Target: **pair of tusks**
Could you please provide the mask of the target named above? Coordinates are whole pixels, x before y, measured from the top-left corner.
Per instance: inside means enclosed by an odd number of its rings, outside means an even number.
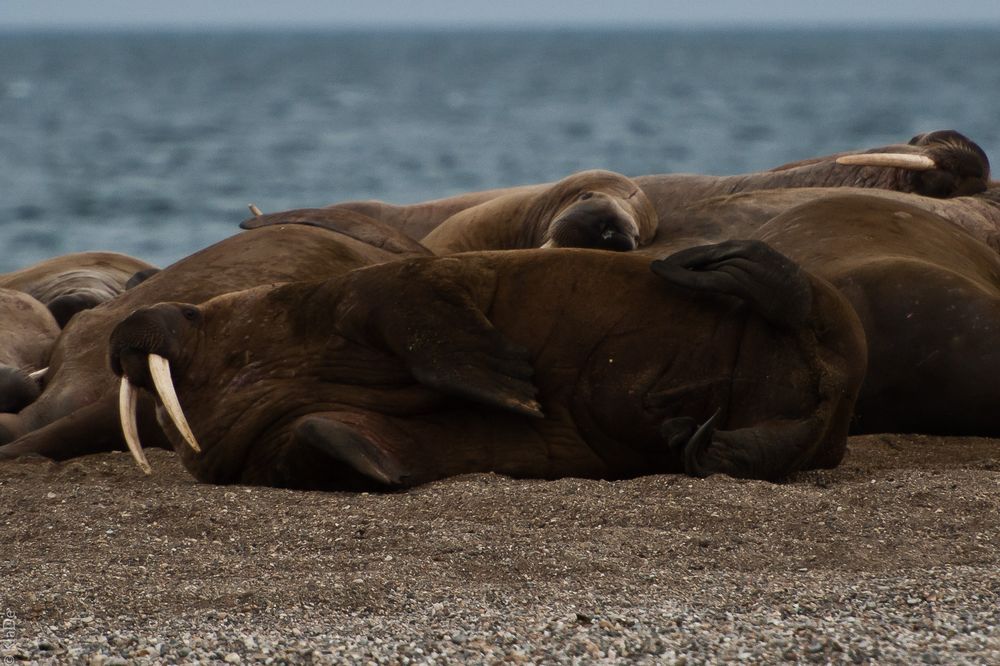
[[[174,388],[168,360],[156,354],[149,354],[148,361],[150,372],[156,391],[172,422],[187,443],[196,453],[200,453],[201,449],[196,440],[183,412]],[[127,376],[123,375],[120,386],[119,403],[120,420],[127,447],[138,465],[147,476],[153,472],[144,453],[138,436],[137,417],[138,392]]]
[[[936,164],[934,160],[928,157],[921,155],[901,153],[861,153],[841,156],[836,159],[836,164],[856,166],[892,167],[916,171],[924,171],[936,168]]]

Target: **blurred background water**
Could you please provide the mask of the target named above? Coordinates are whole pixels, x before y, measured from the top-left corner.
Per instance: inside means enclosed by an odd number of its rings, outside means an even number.
[[[665,172],[738,173],[825,153],[906,140],[918,132],[952,127],[967,134],[995,156],[1000,145],[1000,35],[990,30],[799,30],[741,32],[736,30],[556,31],[136,32],[0,32],[0,272],[58,254],[91,249],[119,250],[162,266],[235,232],[251,201],[267,212],[369,197],[404,203],[478,189],[557,179],[576,170],[601,167],[633,175]]]

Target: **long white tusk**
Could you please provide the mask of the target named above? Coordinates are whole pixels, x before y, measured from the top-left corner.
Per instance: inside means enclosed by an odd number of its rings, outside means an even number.
[[[127,377],[123,376],[121,380],[119,399],[119,413],[122,430],[128,448],[137,464],[147,476],[152,474],[152,469],[144,453],[139,439],[136,418],[138,393]]]
[[[901,153],[860,153],[858,154],[845,155],[836,159],[836,163],[843,165],[884,167],[892,167],[917,171],[923,171],[937,168],[936,162],[931,158],[921,155]]]
[[[553,248],[558,247],[554,239],[550,239],[540,246],[540,248],[546,249],[547,248]]]
[[[262,211],[254,204],[250,203],[248,207],[250,211],[253,215],[258,217],[263,215]]]
[[[48,367],[35,371],[28,374],[29,378],[37,381],[43,379],[48,370]]]
[[[173,423],[185,440],[196,453],[200,454],[201,450],[186,419],[174,388],[168,360],[156,354],[149,354],[148,361],[150,372],[157,392]]]

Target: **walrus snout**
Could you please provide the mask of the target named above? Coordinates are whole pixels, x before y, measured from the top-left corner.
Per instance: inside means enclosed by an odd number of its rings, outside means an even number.
[[[138,431],[138,386],[155,393],[178,433],[196,454],[202,451],[186,418],[177,393],[171,371],[171,365],[179,359],[181,351],[180,336],[189,325],[201,323],[201,311],[191,304],[162,303],[135,311],[115,327],[110,338],[110,363],[113,371],[122,377],[119,389],[119,415],[124,439],[136,462],[147,475],[152,471],[143,451]]]
[[[621,251],[633,251],[639,246],[639,230],[634,218],[615,201],[605,195],[594,193],[590,196],[581,198],[561,213],[551,224],[547,247],[575,247]]]
[[[127,377],[134,385],[149,389],[153,387],[147,360],[150,355],[157,355],[175,364],[181,355],[180,335],[184,327],[200,320],[200,311],[194,305],[169,303],[164,303],[138,309],[116,326],[109,339],[109,360],[112,371],[118,376]]]

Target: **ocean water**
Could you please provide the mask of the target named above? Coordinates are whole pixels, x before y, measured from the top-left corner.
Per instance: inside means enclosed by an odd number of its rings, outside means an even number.
[[[631,175],[672,172],[733,173],[761,169],[817,154],[900,141],[922,131],[952,127],[967,134],[995,156],[1000,148],[1000,35],[995,31],[641,31],[198,33],[0,33],[0,270],[11,270],[57,254],[98,248],[126,252],[162,266],[235,232],[251,201],[267,212],[370,197],[403,203],[479,189],[556,179],[582,168],[607,168]]]

